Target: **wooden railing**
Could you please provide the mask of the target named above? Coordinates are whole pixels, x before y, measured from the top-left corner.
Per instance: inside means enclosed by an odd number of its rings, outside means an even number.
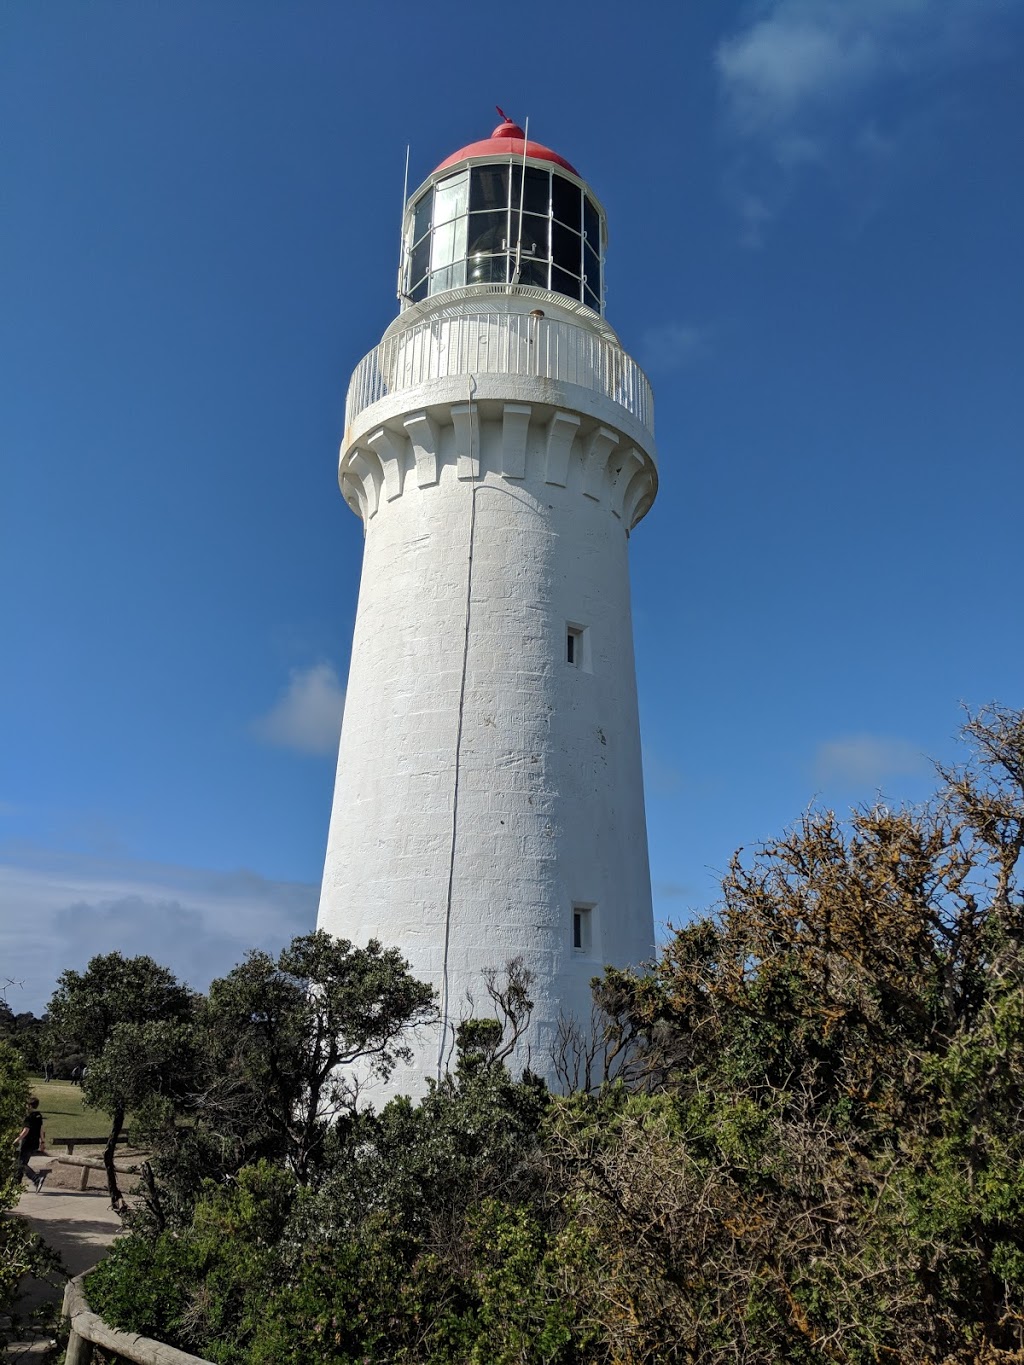
[[[108,1136],[92,1137],[75,1136],[53,1139],[47,1138],[47,1154],[53,1154],[55,1149],[63,1147],[69,1154],[73,1153],[76,1145],[87,1146],[98,1146],[105,1147],[109,1140]],[[127,1133],[122,1133],[117,1139],[118,1145],[129,1143],[129,1137]]]
[[[207,1361],[167,1345],[142,1336],[112,1328],[90,1310],[82,1288],[83,1275],[68,1281],[64,1294],[63,1315],[69,1319],[70,1330],[65,1365],[91,1365],[94,1345],[136,1365],[211,1365]]]

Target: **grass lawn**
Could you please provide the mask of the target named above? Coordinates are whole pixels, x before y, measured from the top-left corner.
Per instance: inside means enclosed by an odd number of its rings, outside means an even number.
[[[105,1137],[109,1130],[109,1119],[101,1110],[85,1108],[81,1088],[68,1081],[55,1080],[46,1083],[41,1076],[30,1076],[31,1091],[39,1100],[44,1117],[44,1129],[49,1143],[65,1138]]]

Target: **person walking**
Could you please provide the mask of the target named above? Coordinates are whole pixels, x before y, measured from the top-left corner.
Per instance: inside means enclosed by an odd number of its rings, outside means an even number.
[[[37,1192],[41,1190],[50,1171],[44,1170],[37,1174],[31,1167],[30,1158],[39,1153],[42,1142],[43,1115],[39,1109],[39,1100],[34,1096],[30,1098],[23,1127],[15,1141],[18,1152],[18,1177],[30,1179]]]

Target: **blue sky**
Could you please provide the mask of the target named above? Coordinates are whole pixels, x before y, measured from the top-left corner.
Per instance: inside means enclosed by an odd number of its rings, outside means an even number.
[[[314,924],[361,552],[361,528],[336,488],[347,377],[392,318],[405,144],[414,186],[449,152],[492,131],[498,104],[581,170],[609,212],[607,317],[654,383],[662,491],[630,543],[655,914],[676,923],[709,904],[732,851],[778,833],[808,806],[922,798],[933,785],[927,757],[953,758],[962,702],[1022,704],[1022,440],[1024,5],[1020,0],[776,0],[547,6],[539,17],[498,6],[118,0],[10,2],[0,12],[0,107],[5,147],[0,331],[4,665],[0,672],[0,970],[13,1008],[41,1009],[58,972],[104,950],[149,951],[202,988],[254,946],[275,947]]]

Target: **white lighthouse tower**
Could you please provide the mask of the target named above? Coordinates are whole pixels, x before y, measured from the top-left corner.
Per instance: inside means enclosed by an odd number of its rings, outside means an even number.
[[[398,316],[351,377],[339,471],[342,494],[365,527],[365,547],[318,927],[359,944],[372,937],[402,950],[414,973],[437,988],[441,1022],[420,1041],[414,1066],[395,1075],[384,1093],[419,1093],[450,1057],[455,1027],[469,1014],[489,1014],[484,974],[519,956],[533,975],[534,1014],[516,1060],[549,1077],[560,1018],[590,1021],[590,980],[607,964],[640,964],[654,945],[628,578],[627,537],[653,503],[657,487],[650,385],[603,318],[606,217],[594,194],[569,163],[506,119],[491,135],[444,160],[406,203]]]

